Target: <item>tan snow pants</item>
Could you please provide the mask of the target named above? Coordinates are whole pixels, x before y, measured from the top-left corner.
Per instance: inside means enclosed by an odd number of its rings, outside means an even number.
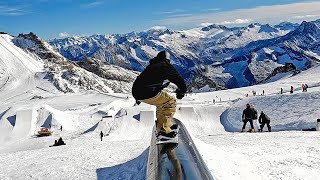
[[[163,91],[161,91],[154,97],[147,99],[141,101],[143,102],[151,105],[155,105],[156,107],[156,119],[157,117],[156,124],[156,129],[158,133],[162,127],[166,133],[172,132],[170,127],[173,125],[172,120],[173,117],[176,111],[176,101],[175,97],[170,96],[167,92]]]

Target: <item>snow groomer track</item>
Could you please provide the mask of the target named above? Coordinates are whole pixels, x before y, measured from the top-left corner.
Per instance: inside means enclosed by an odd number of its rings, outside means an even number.
[[[209,180],[213,179],[209,171],[200,155],[191,138],[185,127],[178,119],[173,120],[180,126],[179,134],[179,143],[177,146],[173,144],[156,145],[156,138],[154,134],[152,137],[149,154],[147,170],[146,179],[151,180],[166,180],[170,179],[181,180],[192,180],[196,179]]]

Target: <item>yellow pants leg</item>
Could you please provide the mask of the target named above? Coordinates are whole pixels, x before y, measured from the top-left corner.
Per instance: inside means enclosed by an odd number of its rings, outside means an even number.
[[[164,129],[166,133],[172,132],[170,127],[173,125],[172,120],[173,117],[176,111],[176,99],[168,94],[168,93],[164,91],[160,91],[156,96],[149,99],[143,100],[141,101],[143,102],[151,105],[155,105],[157,107],[156,112],[157,124],[156,122],[157,132],[162,128]]]

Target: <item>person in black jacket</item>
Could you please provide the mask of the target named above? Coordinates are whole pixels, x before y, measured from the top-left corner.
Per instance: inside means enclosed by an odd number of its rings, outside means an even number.
[[[242,132],[245,132],[246,131],[245,127],[246,127],[247,122],[249,122],[251,126],[251,132],[254,132],[253,119],[255,119],[256,113],[254,109],[250,107],[250,104],[246,104],[246,110],[245,108],[242,115],[242,119],[243,123],[244,123],[242,128]]]
[[[169,53],[165,51],[160,51],[157,56],[149,61],[149,64],[142,73],[138,76],[133,85],[132,90],[132,94],[139,104],[139,102],[143,102],[157,107],[156,114],[157,121],[156,122],[156,128],[157,132],[163,131],[166,135],[172,132],[171,127],[173,125],[172,120],[176,110],[176,99],[163,90],[171,82],[177,85],[176,96],[177,99],[182,99],[184,96],[187,90],[185,82],[176,70],[170,63],[170,57]]]
[[[260,126],[261,132],[263,131],[263,127],[264,127],[266,123],[267,125],[269,133],[270,131],[271,133],[270,119],[262,110],[261,113],[259,117],[259,123],[261,124]]]
[[[102,131],[100,133],[100,138],[102,142],[102,140],[104,135]]]

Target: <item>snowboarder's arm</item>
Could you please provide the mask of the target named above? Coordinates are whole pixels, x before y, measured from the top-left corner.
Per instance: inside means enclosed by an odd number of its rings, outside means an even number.
[[[171,82],[178,86],[178,88],[180,92],[180,93],[184,94],[187,90],[186,85],[184,80],[179,74],[174,67],[170,64],[166,67],[169,67],[164,71],[166,71],[167,79]]]
[[[258,120],[260,124],[262,123],[261,119],[262,121],[262,116],[261,113]]]

